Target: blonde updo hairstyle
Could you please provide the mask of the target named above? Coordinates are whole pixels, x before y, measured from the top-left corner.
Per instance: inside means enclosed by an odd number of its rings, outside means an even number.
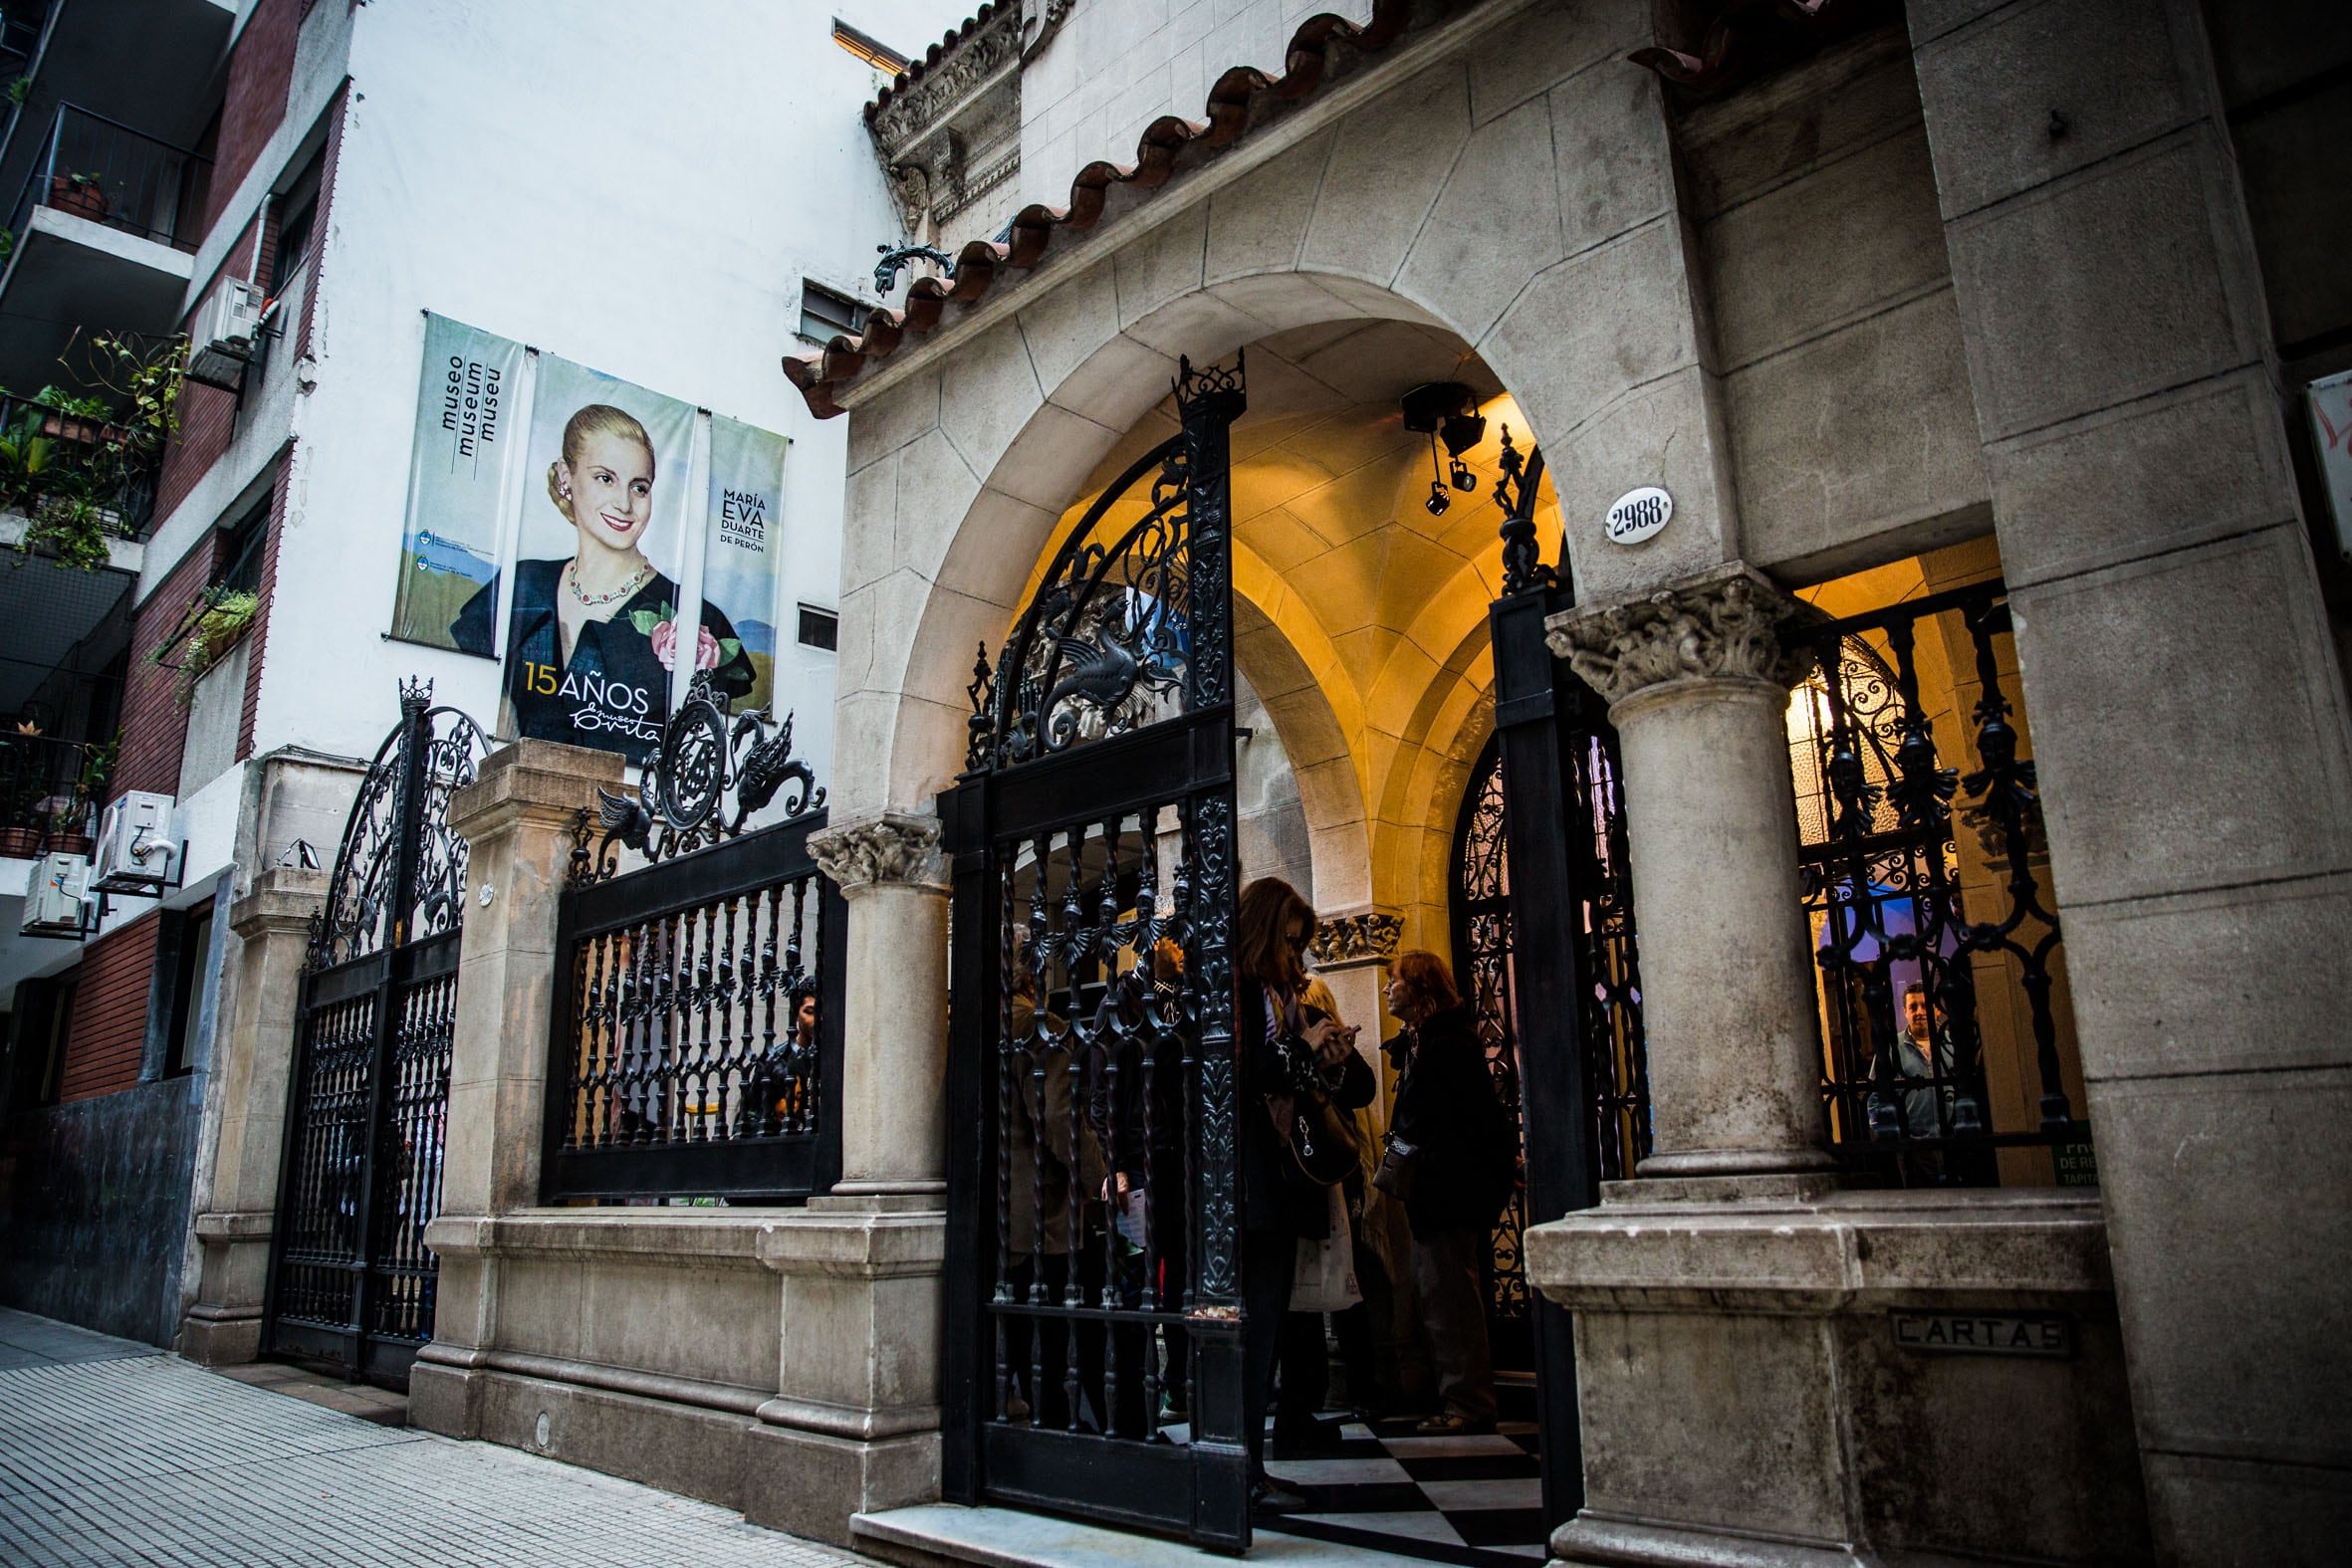
[[[656,466],[656,451],[642,424],[626,411],[607,404],[588,404],[577,410],[565,424],[561,447],[561,463],[551,463],[546,486],[554,506],[569,521],[577,523],[569,493],[565,489],[558,470],[578,464],[589,437],[608,434],[637,443],[646,453],[649,470]]]

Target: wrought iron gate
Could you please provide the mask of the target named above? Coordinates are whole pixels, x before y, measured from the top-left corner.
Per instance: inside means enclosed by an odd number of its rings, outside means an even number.
[[[381,746],[353,804],[330,881],[326,905],[314,924],[301,986],[275,1239],[264,1313],[264,1352],[330,1362],[352,1376],[403,1387],[413,1355],[432,1335],[437,1261],[421,1238],[439,1204],[467,849],[445,826],[449,793],[473,780],[487,741],[471,720],[454,708],[430,706],[429,682],[401,687],[402,720]]]
[[[991,670],[984,651],[976,673],[969,769],[939,803],[954,861],[950,1227],[944,1485],[949,1498],[1050,1508],[1174,1533],[1229,1551],[1250,1544],[1237,1193],[1237,1069],[1232,942],[1237,893],[1228,430],[1245,405],[1241,371],[1185,365],[1174,390],[1183,428],[1110,484],[1065,541]]]
[[[808,763],[792,756],[794,715],[776,728],[767,709],[736,714],[703,671],[668,722],[633,798],[599,790],[602,839],[591,852],[592,818],[583,809],[559,909],[549,1042],[548,1107],[541,1166],[543,1203],[720,1199],[733,1203],[794,1203],[829,1191],[838,1177],[846,908],[839,889],[822,874],[808,843],[825,824],[824,793]],[[620,870],[622,846],[642,862]]]
[[[1650,1141],[1637,947],[1617,743],[1600,698],[1550,653],[1544,619],[1573,603],[1572,594],[1538,559],[1534,513],[1544,465],[1540,448],[1522,458],[1505,430],[1502,483],[1505,591],[1490,609],[1496,676],[1495,789],[1501,852],[1486,866],[1498,900],[1464,922],[1456,937],[1478,1007],[1499,1000],[1506,1009],[1521,1102],[1534,1109],[1522,1130],[1526,1172],[1521,1223],[1539,1224],[1598,1203],[1600,1181],[1629,1178]],[[1546,1525],[1562,1523],[1582,1504],[1582,1468],[1570,1316],[1523,1289],[1536,1384]]]

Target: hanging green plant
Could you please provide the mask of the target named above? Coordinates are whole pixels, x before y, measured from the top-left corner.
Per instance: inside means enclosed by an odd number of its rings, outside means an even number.
[[[118,532],[111,515],[85,496],[59,496],[40,506],[30,518],[17,546],[20,554],[44,553],[54,557],[62,563],[88,572],[106,568],[112,559],[108,541]]]
[[[150,655],[150,662],[158,667],[177,670],[179,676],[177,698],[183,707],[191,700],[195,686],[245,635],[259,614],[259,596],[254,591],[207,589],[195,605],[183,635],[167,641]],[[167,662],[165,655],[176,651],[177,659]]]
[[[20,556],[45,553],[68,565],[93,572],[110,564],[109,538],[136,536],[155,463],[176,428],[183,340],[174,337],[153,343],[121,335],[102,334],[82,342],[81,382],[100,391],[73,392],[53,382],[26,401],[8,403],[0,417],[0,504],[25,514],[28,526],[16,545]],[[72,368],[72,342],[60,361]]]

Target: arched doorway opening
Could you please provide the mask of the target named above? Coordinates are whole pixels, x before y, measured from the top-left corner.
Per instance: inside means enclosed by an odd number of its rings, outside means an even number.
[[[953,928],[981,939],[957,958],[952,1130],[950,1234],[975,1243],[950,1278],[986,1284],[949,1327],[949,1494],[1115,1519],[1231,1546],[1253,1523],[1236,1505],[1233,1428],[1218,1429],[1240,1347],[1211,1328],[1238,1319],[1239,1239],[1225,1247],[1218,1291],[1201,1294],[1211,1226],[1233,1227],[1232,1208],[1202,1185],[1231,1149],[1151,1147],[1177,1120],[1152,1099],[1208,1064],[1202,899],[1217,855],[1232,855],[1219,897],[1289,868],[1325,921],[1474,963],[1454,911],[1471,785],[1484,935],[1511,925],[1497,751],[1474,763],[1495,726],[1489,616],[1504,579],[1493,493],[1508,467],[1507,426],[1529,450],[1525,417],[1467,343],[1425,323],[1356,320],[1299,327],[1252,341],[1221,494],[1228,582],[1193,558],[1204,470],[1183,459],[1189,393],[1142,410],[1048,530],[980,685],[964,786],[941,799],[957,863],[987,862],[970,887],[959,870]],[[1517,1253],[1552,1187],[1529,1180],[1512,1202],[1486,1281],[1507,1409],[1466,1455],[1434,1456],[1414,1429],[1435,1403],[1368,1425],[1323,1406],[1337,1453],[1283,1453],[1278,1420],[1267,1471],[1306,1495],[1308,1512],[1253,1522],[1397,1550],[1533,1551],[1563,1514],[1542,1472],[1549,1422],[1540,1392],[1573,1390],[1564,1331],[1541,1337]],[[1513,981],[1507,956],[1462,976],[1500,1024],[1488,1051],[1504,1104],[1526,1113],[1530,1150],[1588,1149],[1595,1119],[1567,1100],[1522,1103],[1519,1043],[1505,1015]],[[1245,708],[1296,776],[1284,809],[1298,817],[1257,865],[1214,820],[1247,816]],[[1488,423],[1435,507],[1430,437],[1405,428],[1401,394],[1437,378],[1466,384]],[[1377,969],[1330,977],[1365,1057],[1395,1026],[1380,1004]],[[1614,783],[1604,737],[1568,789],[1591,833],[1590,782]],[[1544,544],[1558,540],[1556,511],[1538,480],[1523,492]],[[1403,1337],[1414,1336],[1409,1240],[1382,1260],[1408,1293]],[[1121,1211],[1118,1176],[1155,1199],[1148,1215]],[[1639,998],[1614,980],[1594,992],[1596,1008]],[[1577,865],[1623,866],[1602,842],[1577,852]],[[1621,881],[1583,896],[1596,911],[1624,902]],[[1477,1460],[1489,1474],[1440,1474],[1439,1458]],[[1578,1471],[1571,1435],[1561,1467],[1571,1488]],[[1237,1098],[1219,1116],[1259,1113]]]

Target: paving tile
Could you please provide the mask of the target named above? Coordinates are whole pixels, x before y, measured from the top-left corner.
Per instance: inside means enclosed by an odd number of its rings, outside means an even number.
[[[37,1568],[396,1568],[497,1563],[515,1568],[641,1568],[645,1563],[694,1562],[698,1568],[858,1568],[860,1558],[750,1524],[727,1510],[515,1451],[375,1424],[406,1403],[386,1391],[311,1383],[310,1389],[366,1414],[366,1419],[245,1379],[219,1375],[140,1345],[130,1354],[0,1317],[0,1343],[19,1347],[30,1364],[0,1365],[0,1563]]]

